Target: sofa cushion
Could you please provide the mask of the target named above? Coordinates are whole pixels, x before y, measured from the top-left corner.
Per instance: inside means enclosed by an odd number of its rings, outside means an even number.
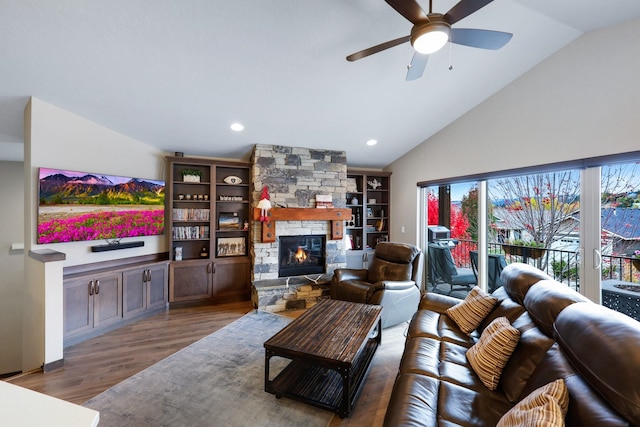
[[[533,266],[522,263],[512,263],[503,269],[501,276],[501,280],[505,283],[504,287],[509,296],[516,302],[522,305],[524,301],[524,298],[530,287],[537,283],[538,281],[551,279],[548,275]]]
[[[607,403],[599,393],[589,386],[585,382],[573,368],[556,342],[552,346],[529,379],[523,391],[524,397],[536,389],[560,378],[564,379],[570,395],[570,402],[565,425],[585,427],[629,427],[629,423]]]
[[[444,341],[446,341],[461,345],[467,348],[475,344],[480,335],[475,331],[468,335],[462,332],[452,319],[448,315],[426,310],[420,310],[414,314],[407,332],[407,338],[416,337],[429,337]]]
[[[550,426],[564,426],[565,417],[569,402],[569,395],[564,380],[559,379],[537,389],[511,409],[501,418],[496,427],[523,427]]]
[[[412,263],[401,264],[387,261],[376,256],[373,259],[368,270],[368,275],[367,282],[374,283],[384,280],[395,281],[407,281],[411,280],[412,272]]]
[[[607,400],[616,411],[635,425],[640,425],[640,383],[637,379],[637,372],[640,365],[640,323],[624,315],[599,305],[587,302],[573,304],[567,307],[558,315],[555,325],[555,339],[571,365],[592,388]]]
[[[411,263],[422,251],[417,246],[396,242],[379,242],[375,249],[375,257],[377,257],[394,263],[405,264]]]
[[[435,378],[439,378],[440,352],[440,347],[441,341],[428,337],[415,337],[411,338],[407,337],[402,357],[399,368],[399,373],[416,373],[431,376]]]
[[[504,413],[506,413],[512,406],[500,393],[484,388],[478,391],[446,381],[441,381],[440,387],[439,398],[437,402],[438,408],[438,427],[447,426],[455,426],[494,427]],[[405,426],[414,425],[424,425],[420,423],[414,424],[404,424]]]
[[[566,307],[576,302],[588,302],[589,300],[585,297],[564,285],[552,280],[541,280],[527,292],[524,300],[524,304],[529,314],[543,332],[549,337],[553,337],[553,323],[560,312]]]
[[[544,358],[547,352],[554,343],[554,340],[544,334],[537,328],[530,328],[521,326],[516,324],[511,324],[520,331],[520,339],[514,351],[510,357],[503,371],[500,383],[500,388],[510,402],[516,402],[522,395],[523,390],[534,371]]]
[[[412,279],[413,267],[412,260],[421,253],[420,249],[412,245],[403,244],[394,242],[384,242],[377,245],[375,250],[373,259],[368,269],[368,282],[375,283],[383,280],[394,281],[403,281]]]
[[[427,427],[471,425],[475,427],[494,427],[500,418],[512,406],[498,394],[485,389],[479,392],[431,377],[417,374],[405,373],[397,377],[384,420],[384,426],[394,427],[401,426],[418,426]]]
[[[492,322],[483,332],[478,342],[467,351],[466,356],[471,366],[486,387],[492,390],[496,390],[503,369],[508,361],[518,342],[520,334],[518,329],[514,328],[505,317],[499,317]]]
[[[469,334],[477,328],[481,322],[491,311],[498,301],[498,299],[486,293],[476,286],[469,293],[465,299],[458,304],[446,310],[447,315],[453,320],[464,333]]]
[[[384,423],[385,426],[406,426],[418,424],[427,427],[434,427],[438,426],[438,416],[439,388],[440,382],[437,378],[416,374],[401,374],[395,379],[394,388],[385,416]]]
[[[525,308],[510,298],[503,287],[500,287],[491,294],[491,295],[499,300],[499,301],[489,315],[485,317],[477,328],[480,334],[496,317],[506,317],[512,324],[519,316],[525,312]]]

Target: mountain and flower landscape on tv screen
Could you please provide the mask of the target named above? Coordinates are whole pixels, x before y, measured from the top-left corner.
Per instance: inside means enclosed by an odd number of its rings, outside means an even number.
[[[51,169],[39,168],[39,196],[37,238],[38,244],[96,240],[103,239],[117,241],[121,238],[164,234],[164,209],[165,185],[164,181],[133,178]]]

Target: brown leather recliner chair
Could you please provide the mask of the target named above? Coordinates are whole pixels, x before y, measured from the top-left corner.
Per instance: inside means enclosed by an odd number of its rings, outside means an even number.
[[[373,259],[368,269],[352,269],[344,268],[335,270],[331,286],[331,299],[379,305],[383,306],[382,317],[382,327],[386,328],[409,320],[417,310],[420,301],[423,272],[423,254],[419,247],[402,243],[384,242],[376,246]]]

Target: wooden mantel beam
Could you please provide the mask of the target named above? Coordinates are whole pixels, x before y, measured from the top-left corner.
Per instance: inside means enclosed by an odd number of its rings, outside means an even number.
[[[270,222],[263,222],[262,233],[262,242],[267,243],[274,242],[276,237],[276,221],[321,221],[323,220],[331,221],[331,240],[341,240],[343,236],[344,221],[350,219],[351,215],[351,210],[347,208],[273,208],[268,211],[267,215]],[[253,220],[256,221],[260,220],[261,212],[260,208],[253,208]]]

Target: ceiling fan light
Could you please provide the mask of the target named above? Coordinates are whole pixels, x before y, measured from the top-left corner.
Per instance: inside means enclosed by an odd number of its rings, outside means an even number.
[[[450,26],[443,22],[429,22],[413,31],[411,35],[411,44],[416,51],[422,54],[431,54],[436,52],[442,48],[446,44],[449,39],[450,30]]]

